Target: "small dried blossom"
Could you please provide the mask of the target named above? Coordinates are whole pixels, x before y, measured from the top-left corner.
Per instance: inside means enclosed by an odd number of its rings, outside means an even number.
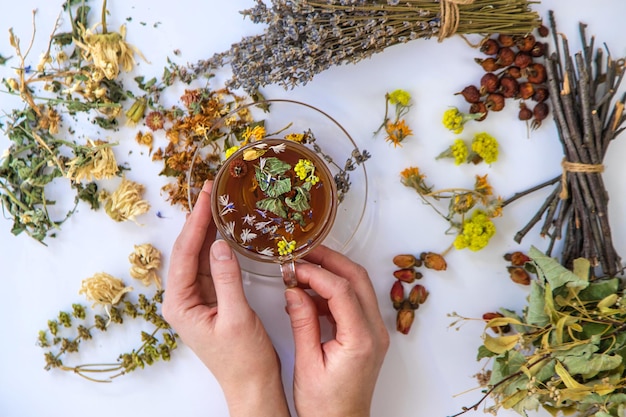
[[[494,235],[496,231],[495,226],[488,215],[484,212],[480,210],[476,210],[469,219],[465,219],[461,226],[461,230],[454,241],[454,247],[457,249],[461,249],[468,248],[473,251],[477,251],[486,247],[490,240]]]
[[[154,283],[158,289],[162,289],[161,279],[157,272],[161,265],[161,253],[152,245],[148,243],[140,245],[134,245],[134,252],[129,255],[129,262],[131,263],[130,276],[139,280],[146,286],[148,286]]]
[[[125,286],[123,281],[108,274],[103,272],[101,272],[93,275],[93,276],[82,281],[79,294],[84,294],[86,298],[94,303],[93,305],[112,306],[120,302],[120,301],[125,294],[133,290],[133,288]]]
[[[461,112],[456,107],[452,107],[444,112],[442,122],[445,128],[451,131],[456,134],[461,134],[464,129],[464,125],[468,122],[472,120],[477,120],[485,115],[482,113],[473,113],[469,114]]]
[[[88,29],[83,29],[79,40],[76,40],[76,44],[82,49],[85,59],[93,61],[95,68],[106,78],[110,80],[116,79],[121,69],[128,73],[135,67],[135,60],[134,55],[137,54],[143,58],[139,50],[125,41],[126,33],[126,28],[123,24],[118,32],[106,32],[104,29],[102,33],[95,33],[96,27]]]
[[[404,119],[410,108],[411,94],[403,90],[399,89],[385,95],[386,100],[385,105],[385,113],[382,124],[375,133],[376,134],[384,129],[386,133],[385,140],[392,143],[394,147],[401,146],[401,142],[413,133]],[[389,105],[394,106],[394,118],[390,117]]]
[[[87,145],[83,147],[77,152],[76,156],[67,163],[67,168],[66,177],[78,183],[85,181],[88,182],[95,180],[108,179],[112,178],[118,173],[119,169],[111,144],[107,142],[99,140],[94,141],[90,140]]]
[[[118,188],[111,195],[103,194],[103,198],[105,201],[105,211],[111,218],[118,222],[129,221],[127,220],[136,221],[136,217],[149,211],[150,207],[149,202],[143,199],[144,185],[131,181],[124,177]]]

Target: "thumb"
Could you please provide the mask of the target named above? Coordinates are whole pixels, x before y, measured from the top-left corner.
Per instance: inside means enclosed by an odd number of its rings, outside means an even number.
[[[210,255],[211,274],[216,296],[220,315],[227,317],[232,317],[240,312],[243,306],[248,307],[247,300],[243,288],[240,266],[230,246],[224,241],[220,239],[215,241],[211,246]]]
[[[314,363],[321,357],[320,332],[319,320],[316,306],[311,298],[305,291],[296,287],[285,290],[286,308],[288,314],[290,318],[294,340],[296,356],[296,365],[299,361],[299,358]]]

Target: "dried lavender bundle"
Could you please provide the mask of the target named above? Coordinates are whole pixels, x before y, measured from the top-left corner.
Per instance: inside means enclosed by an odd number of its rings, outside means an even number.
[[[388,47],[413,40],[436,37],[442,40],[454,34],[488,34],[497,33],[524,34],[530,32],[541,24],[538,14],[530,9],[531,0],[452,0],[431,1],[419,0],[329,0],[325,1],[305,0],[271,0],[270,8],[261,0],[257,0],[256,7],[240,12],[254,23],[267,25],[263,34],[244,38],[229,50],[215,55],[179,72],[180,77],[190,79],[230,64],[233,74],[229,87],[254,92],[260,87],[271,84],[278,84],[288,88],[306,84],[317,74],[333,66],[358,62],[384,50]]]
[[[547,61],[548,85],[560,142],[564,151],[561,181],[557,179],[545,182],[558,184],[528,225],[517,234],[515,240],[519,242],[530,228],[546,214],[541,234],[550,237],[549,255],[556,240],[564,238],[561,259],[562,265],[571,266],[575,258],[586,258],[595,266],[599,266],[605,275],[613,276],[622,271],[621,260],[613,245],[608,213],[609,196],[602,179],[603,161],[610,143],[624,130],[626,93],[617,101],[615,97],[625,73],[624,59],[615,60],[609,54],[605,59],[602,49],[598,48],[594,53],[594,38],[587,40],[584,23],[579,25],[583,47],[581,52],[571,55],[567,38],[557,32],[553,13],[549,13],[556,50]]]

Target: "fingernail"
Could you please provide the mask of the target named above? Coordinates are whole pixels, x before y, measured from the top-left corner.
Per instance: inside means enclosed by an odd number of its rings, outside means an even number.
[[[207,193],[210,194],[211,190],[211,186],[212,182],[213,181],[207,180],[203,183],[202,191]]]
[[[286,291],[285,289],[285,296],[286,300],[287,308],[292,308],[301,306],[303,303],[303,301],[300,294],[296,291],[291,289],[287,289]]]
[[[232,259],[232,250],[228,244],[224,241],[220,239],[221,240],[216,240],[213,244],[211,249],[212,255],[215,259],[221,261],[228,260]]]

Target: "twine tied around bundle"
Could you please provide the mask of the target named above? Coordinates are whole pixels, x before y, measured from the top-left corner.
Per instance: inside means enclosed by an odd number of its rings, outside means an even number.
[[[582,173],[600,173],[604,172],[604,164],[589,164],[567,161],[564,157],[561,163],[562,168],[561,185],[561,191],[559,195],[560,199],[564,200],[568,198],[567,179],[567,172]]]
[[[459,5],[469,5],[474,3],[474,0],[440,0],[441,16],[441,22],[438,40],[440,42],[449,37],[455,34],[459,26],[460,16]]]

